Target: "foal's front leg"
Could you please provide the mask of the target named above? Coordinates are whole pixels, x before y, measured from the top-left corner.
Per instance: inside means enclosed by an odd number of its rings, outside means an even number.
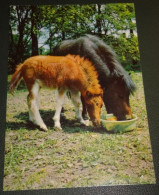
[[[85,124],[87,127],[89,124],[89,120],[84,120],[82,116],[82,106],[81,108],[82,104],[81,99],[79,91],[71,91],[71,99],[75,107],[76,113],[76,117],[79,121],[81,124]]]
[[[56,127],[60,129],[63,129],[61,128],[60,119],[60,115],[62,107],[64,102],[65,94],[66,94],[65,90],[57,90],[57,105],[55,114],[53,118],[55,126]]]

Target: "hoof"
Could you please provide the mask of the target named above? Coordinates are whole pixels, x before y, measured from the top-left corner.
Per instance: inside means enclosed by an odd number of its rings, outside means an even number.
[[[54,128],[62,130],[61,124],[59,123],[56,124],[55,122],[54,127]]]
[[[62,128],[57,126],[55,126],[54,128],[55,132],[57,130],[62,130]]]
[[[90,125],[90,121],[89,120],[85,120],[80,123],[86,125],[84,126],[89,126]]]
[[[40,125],[40,129],[43,131],[48,131],[48,127],[47,129],[46,125]]]
[[[40,129],[43,131],[47,132],[48,130],[49,129],[45,126],[40,126]]]

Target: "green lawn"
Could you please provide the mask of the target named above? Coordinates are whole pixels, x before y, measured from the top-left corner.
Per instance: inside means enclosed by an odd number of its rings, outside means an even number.
[[[155,183],[155,179],[153,165],[147,118],[141,73],[132,73],[132,77],[137,86],[137,90],[130,100],[131,107],[134,114],[138,116],[137,126],[136,130],[122,134],[111,134],[101,129],[99,131],[92,126],[88,127],[82,126],[74,119],[74,107],[69,99],[66,100],[65,109],[65,116],[61,118],[63,130],[57,130],[53,128],[53,117],[56,105],[55,96],[55,92],[47,89],[42,89],[40,93],[40,110],[42,117],[50,130],[47,132],[38,131],[37,127],[28,122],[28,111],[26,99],[27,95],[27,91],[22,89],[16,90],[14,97],[8,93],[7,106],[7,127],[6,134],[5,161],[4,190],[40,189],[47,189],[51,188],[91,186],[122,184],[140,184]],[[102,107],[102,113],[106,112]]]

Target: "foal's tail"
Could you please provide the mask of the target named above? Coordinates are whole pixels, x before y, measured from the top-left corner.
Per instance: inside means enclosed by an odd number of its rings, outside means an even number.
[[[20,64],[17,68],[15,72],[12,77],[9,88],[9,90],[13,95],[14,91],[14,90],[18,85],[22,78],[22,70],[23,64]]]

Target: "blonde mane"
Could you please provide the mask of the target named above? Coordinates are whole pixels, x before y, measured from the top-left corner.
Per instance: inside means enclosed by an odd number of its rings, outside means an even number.
[[[93,94],[96,94],[101,93],[101,87],[98,80],[98,76],[97,72],[91,62],[83,57],[78,56],[80,55],[75,56],[77,55],[70,55],[70,54],[66,56],[68,58],[72,60],[79,65],[79,67],[81,70],[83,74],[82,75],[84,76],[83,81],[87,81],[85,83],[84,82],[85,90],[87,89],[91,90],[92,95]],[[82,92],[84,89],[83,87]]]

